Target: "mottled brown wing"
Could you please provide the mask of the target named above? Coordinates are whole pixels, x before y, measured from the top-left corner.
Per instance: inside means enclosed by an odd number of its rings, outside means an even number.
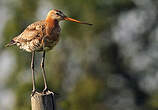
[[[38,21],[29,25],[19,36],[12,40],[14,40],[18,42],[26,42],[31,41],[31,40],[36,38],[39,37],[43,37],[44,33],[45,35],[44,29],[45,31],[45,25],[46,27],[45,22],[43,19],[42,21]]]

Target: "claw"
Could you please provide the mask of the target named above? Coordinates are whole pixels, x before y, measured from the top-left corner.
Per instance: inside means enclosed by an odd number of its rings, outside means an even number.
[[[34,95],[36,92],[36,90],[32,90],[31,96],[35,96]]]
[[[48,88],[44,88],[43,93],[45,94],[49,91]]]

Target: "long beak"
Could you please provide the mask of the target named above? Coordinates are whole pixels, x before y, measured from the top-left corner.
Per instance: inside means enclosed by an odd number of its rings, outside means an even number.
[[[64,20],[70,21],[82,24],[90,25],[94,25],[89,23],[79,21],[69,17],[65,17]]]

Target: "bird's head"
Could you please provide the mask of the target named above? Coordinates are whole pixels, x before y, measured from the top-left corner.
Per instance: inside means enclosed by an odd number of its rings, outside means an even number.
[[[72,18],[66,16],[63,12],[59,10],[53,9],[54,10],[50,10],[48,13],[47,18],[50,17],[48,18],[54,19],[58,21],[60,21],[65,20],[74,22],[82,24],[93,25],[88,23],[87,23],[76,20]]]
[[[50,10],[48,13],[47,17],[51,17],[49,18],[54,19],[59,21],[64,20],[65,17],[67,17],[63,14],[64,13],[58,10],[54,9],[55,10]]]

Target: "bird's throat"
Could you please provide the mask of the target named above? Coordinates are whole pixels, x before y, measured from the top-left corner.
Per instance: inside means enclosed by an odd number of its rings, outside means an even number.
[[[46,32],[49,36],[51,33],[52,29],[56,27],[58,25],[58,21],[55,19],[50,18],[52,17],[47,17],[46,20]]]

